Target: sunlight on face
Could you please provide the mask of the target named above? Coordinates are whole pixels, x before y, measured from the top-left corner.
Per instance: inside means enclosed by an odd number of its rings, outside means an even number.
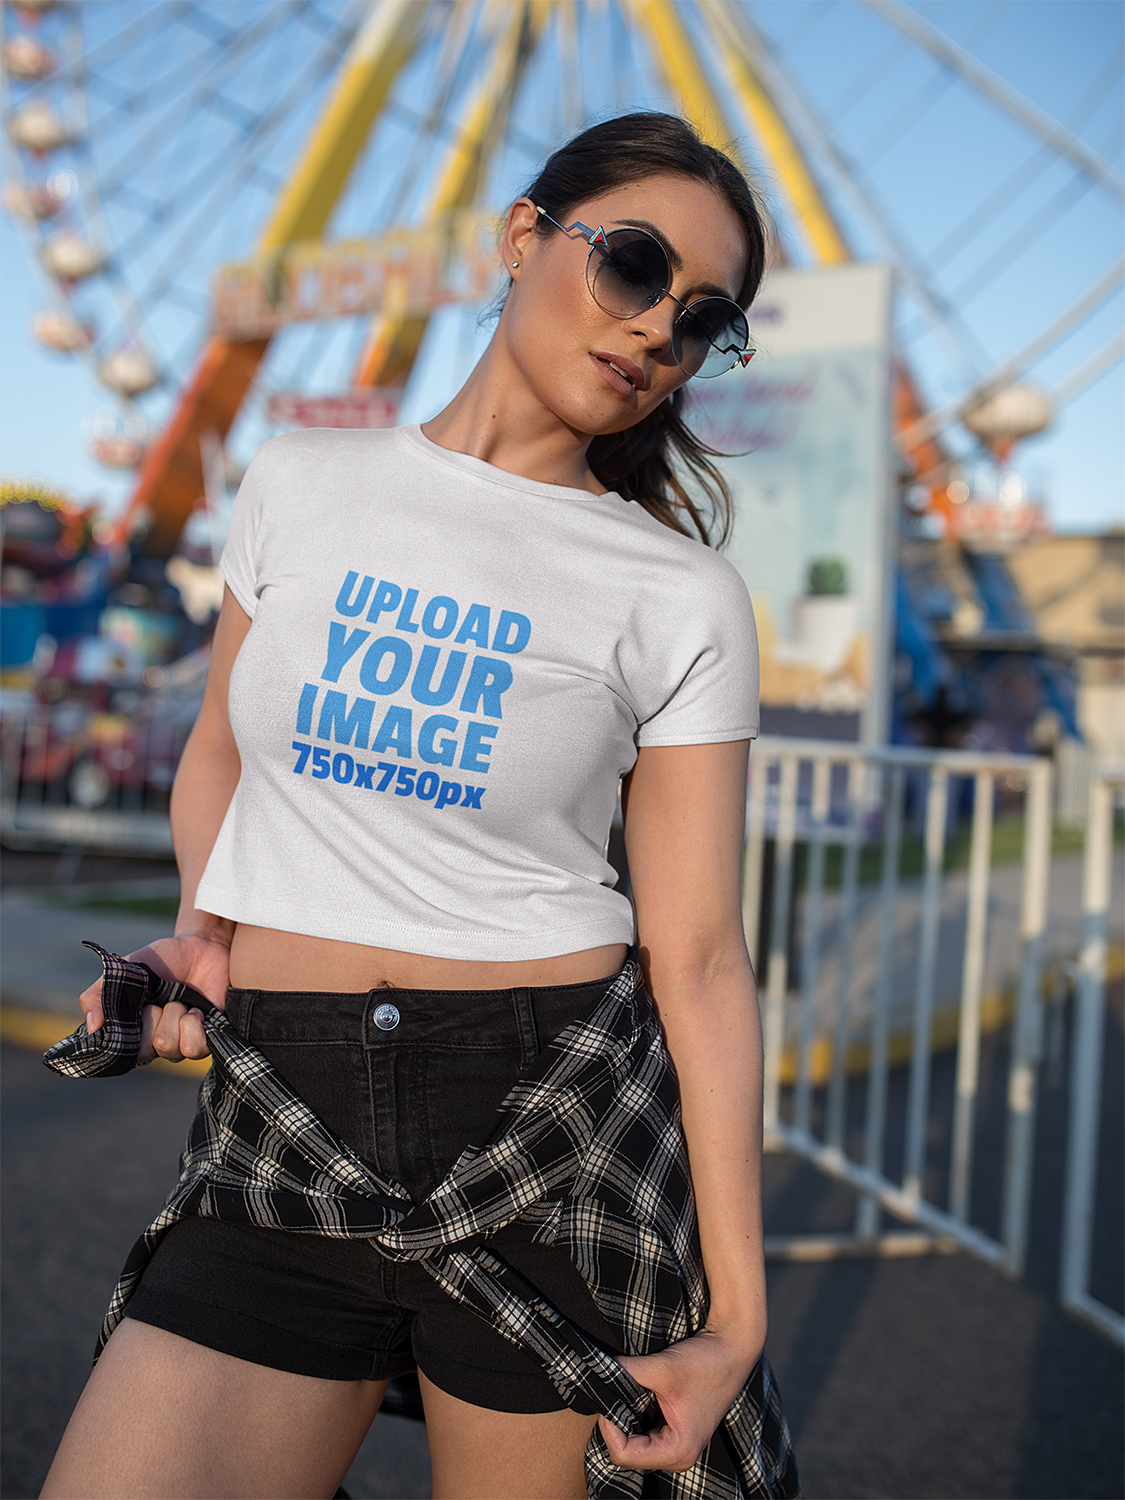
[[[582,234],[555,232],[548,237],[527,233],[509,258],[521,261],[498,330],[507,352],[538,401],[574,431],[593,435],[624,431],[644,418],[688,379],[671,354],[672,323],[681,309],[667,296],[653,308],[623,319],[611,316],[596,304],[587,286],[586,265],[589,248]],[[738,217],[720,193],[699,181],[662,174],[593,198],[573,208],[564,220],[612,229],[639,223],[656,229],[674,250],[671,293],[684,303],[717,290],[734,299],[741,285],[748,252]]]

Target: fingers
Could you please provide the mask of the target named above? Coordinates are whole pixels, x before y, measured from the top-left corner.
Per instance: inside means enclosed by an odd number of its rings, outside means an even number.
[[[79,997],[79,1003],[86,1024],[87,1032],[92,1034],[98,1030],[104,1022],[104,1014],[101,1003],[102,978],[100,978],[82,992]]]
[[[209,1055],[209,1051],[201,1011],[174,1002],[162,1007],[145,1007],[142,1026],[142,1044],[139,1058],[141,1062],[151,1061],[154,1056],[176,1063],[186,1059],[200,1059]]]
[[[637,1470],[656,1470],[681,1472],[691,1468],[706,1445],[706,1440],[699,1441],[667,1424],[648,1433],[627,1436],[622,1430],[603,1416],[599,1418],[599,1425],[612,1461],[616,1466]]]

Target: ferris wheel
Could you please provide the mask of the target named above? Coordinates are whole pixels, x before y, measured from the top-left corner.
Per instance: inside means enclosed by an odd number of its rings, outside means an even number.
[[[993,0],[950,8],[948,33],[901,0],[748,6],[735,0],[240,0],[9,0],[2,6],[7,210],[19,223],[43,290],[34,335],[47,347],[84,362],[104,402],[90,436],[100,461],[137,471],[132,507],[152,514],[151,549],[167,553],[227,449],[247,452],[312,399],[348,397],[351,422],[384,420],[453,306],[488,301],[488,226],[561,138],[590,120],[637,107],[681,111],[714,143],[733,147],[757,182],[774,224],[774,263],[809,265],[877,257],[893,265],[897,287],[895,420],[904,467],[929,506],[949,507],[954,461],[975,439],[999,445],[1046,422],[1052,406],[1018,378],[1086,321],[1110,318],[1125,266],[1075,254],[1073,275],[1036,305],[1009,288],[1013,264],[1056,266],[1060,243],[1089,241],[1091,223],[1120,213],[1121,55],[1091,54],[1059,120],[1030,100],[982,57],[1018,8]],[[374,298],[354,289],[338,247],[358,243],[420,247],[441,266],[434,295],[396,304],[392,280]],[[274,312],[255,327],[221,321],[221,290],[244,285],[252,267]],[[971,195],[961,196],[948,131],[957,112],[984,131]],[[1077,395],[1124,353],[1115,332],[1054,386],[1054,407]],[[935,210],[924,223],[902,225],[894,206],[906,173],[932,179]],[[275,290],[313,280],[320,291],[277,315]],[[837,62],[827,97],[816,62],[828,49]],[[997,349],[996,309],[1007,302],[1003,347]]]

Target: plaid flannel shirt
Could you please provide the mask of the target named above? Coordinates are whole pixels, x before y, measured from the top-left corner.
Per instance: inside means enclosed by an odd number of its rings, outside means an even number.
[[[222,1011],[192,989],[89,944],[103,958],[105,1024],[91,1036],[83,1026],[45,1053],[46,1064],[67,1077],[109,1076],[136,1065],[142,1006],[179,1000],[202,1009],[212,1059],[181,1163],[181,1175],[165,1206],[131,1251],[107,1311],[98,1353],[121,1318],[154,1250],[171,1225],[191,1215],[333,1237],[365,1238],[391,1260],[417,1260],[444,1290],[539,1360],[565,1403],[579,1394],[628,1433],[643,1431],[660,1418],[655,1401],[608,1352],[584,1336],[480,1240],[517,1221],[521,1235],[568,1251],[626,1353],[653,1353],[698,1331],[706,1320],[707,1298],[675,1074],[634,959],[628,963],[590,1016],[567,1027],[515,1084],[482,1139],[467,1147],[430,1197],[416,1206],[398,1183],[382,1179],[331,1133],[260,1052],[239,1036]],[[733,1500],[800,1495],[795,1461],[776,1386],[764,1354],[697,1462],[687,1472],[648,1474],[614,1465],[596,1425],[586,1451],[586,1482],[594,1500],[638,1500],[642,1493],[677,1500]]]

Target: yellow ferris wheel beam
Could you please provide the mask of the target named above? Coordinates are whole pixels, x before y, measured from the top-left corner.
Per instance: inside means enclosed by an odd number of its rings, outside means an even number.
[[[476,199],[493,153],[501,141],[511,105],[525,67],[548,20],[554,0],[524,0],[519,6],[495,5],[495,10],[507,18],[489,68],[471,105],[464,124],[442,170],[427,213],[427,223],[436,224],[450,211],[470,206]],[[404,379],[413,364],[428,323],[428,316],[405,318],[389,310],[376,316],[352,377],[354,387],[384,386]]]
[[[626,0],[625,8],[648,43],[657,67],[668,90],[679,98],[684,115],[694,126],[707,143],[720,149],[729,150],[733,139],[725,114],[708,80],[693,44],[671,0]]]
[[[425,5],[413,0],[383,0],[359,33],[342,66],[332,94],[306,142],[301,157],[258,241],[258,255],[263,257],[294,241],[319,238],[398,74],[414,50]]]
[[[754,62],[758,41],[736,0],[697,0],[697,8],[713,37],[735,93],[752,124],[756,136],[802,226],[815,259],[822,264],[838,264],[852,259],[848,244],[804,158],[802,150]],[[725,145],[716,135],[717,127],[725,130],[730,141],[722,109],[672,0],[626,0],[629,10],[648,39],[666,86],[679,97],[685,114],[712,145]],[[906,364],[897,359],[891,372],[895,430],[903,432],[923,409]],[[903,452],[919,474],[939,467],[943,455],[935,439],[903,444]],[[933,491],[933,503],[939,510],[948,508],[943,485]]]
[[[416,46],[426,6],[416,0],[381,0],[361,29],[339,69],[332,92],[257,243],[260,256],[277,255],[293,240],[320,236],[398,74]],[[146,546],[151,554],[168,555],[205,487],[200,442],[207,431],[225,437],[255,376],[270,340],[234,341],[212,337],[206,341],[195,370],[167,427],[147,455],[121,526],[125,532],[134,516],[148,512],[153,519]]]
[[[851,260],[850,250],[820,191],[789,128],[753,64],[752,49],[738,32],[746,23],[737,8],[720,0],[700,0],[699,7],[715,38],[737,94],[752,123],[761,147],[770,161],[806,235],[815,258],[822,264],[834,264]]]

